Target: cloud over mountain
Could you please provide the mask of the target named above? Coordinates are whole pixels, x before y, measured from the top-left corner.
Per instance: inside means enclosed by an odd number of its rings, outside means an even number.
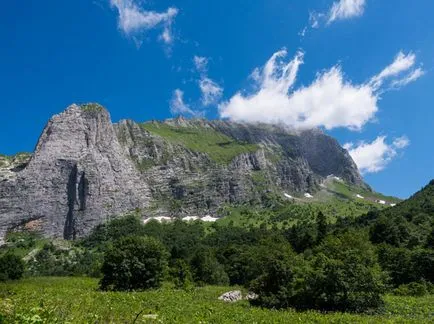
[[[352,130],[360,130],[367,123],[373,120],[378,110],[378,103],[380,99],[380,94],[387,90],[383,87],[385,80],[390,81],[389,85],[402,86],[416,80],[423,73],[421,68],[414,69],[416,57],[411,53],[407,55],[400,52],[393,63],[366,82],[358,84],[352,82],[345,77],[341,66],[337,65],[327,70],[318,73],[315,79],[310,85],[297,88],[295,86],[299,70],[303,63],[304,54],[298,51],[292,60],[286,61],[287,49],[282,49],[272,55],[263,67],[255,69],[252,75],[254,91],[240,90],[233,97],[219,105],[219,112],[221,117],[237,121],[275,123],[282,123],[290,127],[301,129],[319,127],[323,127],[329,130],[336,128],[346,128]],[[409,73],[402,77],[402,73]]]

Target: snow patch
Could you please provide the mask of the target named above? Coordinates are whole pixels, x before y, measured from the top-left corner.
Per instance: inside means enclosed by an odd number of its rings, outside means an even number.
[[[384,205],[386,205],[386,201],[382,200],[376,200],[377,203]]]
[[[286,193],[284,193],[284,196],[287,198],[292,199],[294,198],[290,195]]]
[[[313,196],[309,193],[305,193],[304,196],[306,198],[313,198]]]
[[[394,207],[398,204],[393,203],[389,205],[392,207]]]
[[[215,222],[219,219],[217,218],[212,217],[208,215],[200,219],[203,221],[206,222]]]
[[[181,219],[184,221],[188,221],[186,222],[198,220],[200,218],[196,216],[188,216]]]
[[[364,199],[364,197],[359,194],[356,194],[356,197],[362,199]]]

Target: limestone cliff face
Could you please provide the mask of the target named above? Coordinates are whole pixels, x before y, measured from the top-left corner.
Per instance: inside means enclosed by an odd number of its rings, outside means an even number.
[[[325,177],[331,174],[341,177],[351,184],[365,186],[357,168],[347,152],[332,138],[317,130],[294,132],[278,126],[241,124],[223,121],[187,120],[180,118],[159,122],[138,123],[131,121],[123,121],[113,125],[107,111],[99,105],[92,104],[83,106],[72,105],[64,112],[51,118],[44,130],[32,156],[6,160],[0,156],[0,238],[9,230],[20,226],[36,228],[48,236],[72,239],[86,234],[95,226],[110,218],[134,210],[139,210],[145,215],[218,215],[218,209],[226,204],[265,203],[270,195],[282,195],[284,191],[293,194],[314,193]]]
[[[107,111],[99,106],[80,107],[73,104],[64,112],[51,118],[41,136],[32,157],[24,169],[0,182],[0,238],[8,229],[23,225],[34,226],[48,236],[70,239],[86,234],[91,229],[111,217],[136,208],[145,208],[149,203],[149,192],[146,182],[141,179],[132,162],[125,156],[116,136]]]
[[[127,155],[134,161],[149,185],[152,195],[152,209],[148,212],[160,214],[187,215],[215,214],[219,208],[225,204],[264,203],[271,194],[283,196],[283,191],[302,195],[307,192],[315,192],[325,177],[332,174],[341,177],[351,184],[364,186],[363,181],[353,161],[346,150],[339,145],[337,141],[318,130],[312,130],[296,133],[279,126],[243,124],[221,121],[191,120],[179,118],[158,122],[140,124],[130,121],[122,121],[114,126]],[[212,152],[213,148],[193,149],[181,139],[185,136],[192,142],[191,136],[197,136],[197,141],[202,141],[201,136],[207,136],[211,133],[224,135],[228,141],[233,141],[240,144],[240,152],[246,146],[256,146],[249,152],[242,152],[225,163],[215,161],[206,151]],[[222,137],[220,145],[227,144]]]

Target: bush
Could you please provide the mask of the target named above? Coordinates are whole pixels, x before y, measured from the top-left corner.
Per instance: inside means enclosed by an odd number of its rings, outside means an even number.
[[[8,253],[0,257],[0,281],[13,280],[17,280],[22,278],[24,271],[24,264],[23,260],[19,257],[11,253]]]
[[[167,269],[167,264],[168,254],[162,243],[154,238],[148,237],[137,237],[132,236],[119,239],[105,252],[104,261],[102,268],[103,277],[100,283],[101,289],[106,290],[124,291],[137,290],[143,290],[153,288],[158,288],[161,284]]]
[[[429,292],[429,288],[425,282],[420,282],[422,283],[416,282],[411,282],[413,283],[402,285],[401,285],[392,292],[396,295],[403,296],[418,296],[418,297],[427,295]]]
[[[250,289],[259,296],[257,299],[251,301],[252,304],[263,307],[277,309],[292,307],[297,307],[300,303],[300,298],[303,298],[304,280],[305,274],[309,271],[306,267],[306,264],[301,256],[297,257],[290,249],[285,250],[275,251],[272,252],[266,265],[264,274],[252,282]]]
[[[85,275],[93,277],[100,277],[101,273],[102,253],[93,250],[78,248],[80,247],[57,247],[51,243],[47,243],[43,247],[35,256],[28,261],[28,273],[34,276],[81,276]]]
[[[201,285],[205,284],[216,285],[229,285],[229,279],[227,274],[224,269],[223,265],[218,262],[212,250],[209,248],[202,247],[196,252],[191,261],[191,267],[193,271],[193,277],[196,282]]]
[[[193,281],[192,276],[189,265],[182,259],[177,259],[170,268],[169,272],[172,280],[175,286],[175,288],[180,289],[186,289],[190,287],[191,286]]]

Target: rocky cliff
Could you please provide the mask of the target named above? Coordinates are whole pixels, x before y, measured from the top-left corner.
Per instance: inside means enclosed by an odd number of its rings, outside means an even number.
[[[281,126],[241,124],[224,121],[188,120],[181,117],[160,122],[137,123],[127,120],[112,125],[108,111],[99,105],[90,104],[81,106],[73,105],[60,114],[52,117],[45,128],[32,156],[21,155],[14,158],[0,157],[0,238],[8,230],[20,227],[36,228],[48,236],[70,239],[84,235],[92,228],[110,218],[135,210],[145,215],[217,215],[219,208],[226,204],[263,203],[272,195],[282,195],[284,191],[296,195],[317,191],[326,176],[333,174],[356,186],[365,186],[357,168],[347,152],[336,141],[319,130],[291,131]]]

